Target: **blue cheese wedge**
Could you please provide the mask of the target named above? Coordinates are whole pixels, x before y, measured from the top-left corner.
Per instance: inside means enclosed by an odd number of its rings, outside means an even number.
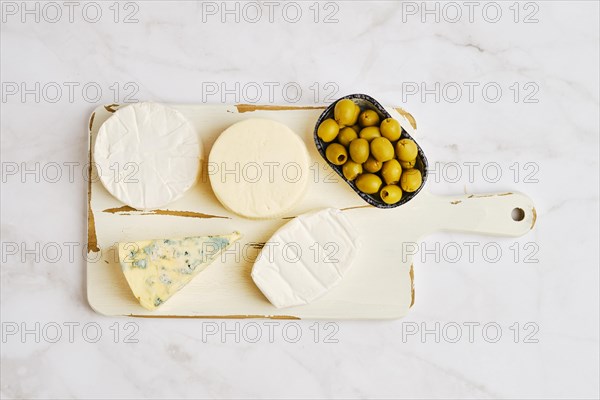
[[[186,285],[201,272],[235,242],[241,237],[237,231],[227,235],[222,235],[179,238],[181,239],[164,239],[119,243],[119,258],[122,270],[133,293],[143,307],[149,310],[154,310]]]

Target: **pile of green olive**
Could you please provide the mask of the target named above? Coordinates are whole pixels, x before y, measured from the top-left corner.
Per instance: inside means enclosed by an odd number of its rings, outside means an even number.
[[[402,128],[399,122],[391,117],[381,121],[378,113],[371,109],[362,109],[350,99],[342,99],[334,106],[334,118],[325,119],[318,127],[317,136],[326,143],[326,158],[332,164],[341,166],[344,177],[349,181],[354,181],[357,188],[363,193],[379,197],[387,204],[395,204],[400,201],[404,192],[415,192],[422,184],[421,172],[414,168],[419,150],[415,142],[406,138],[401,140]]]

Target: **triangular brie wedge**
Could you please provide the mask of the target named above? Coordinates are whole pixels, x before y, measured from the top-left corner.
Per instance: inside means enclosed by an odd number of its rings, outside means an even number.
[[[180,238],[181,239],[162,239],[119,243],[119,258],[122,270],[133,293],[143,307],[149,310],[153,310],[166,301],[187,284],[217,258],[224,251],[240,238],[238,231],[228,235],[222,235]]]

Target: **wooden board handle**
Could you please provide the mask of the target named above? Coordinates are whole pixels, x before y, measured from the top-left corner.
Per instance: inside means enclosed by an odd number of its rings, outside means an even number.
[[[453,196],[433,196],[429,199],[437,221],[436,225],[439,230],[447,230],[503,236],[520,236],[525,234],[533,228],[537,217],[535,208],[532,200],[524,194],[515,192],[508,193],[476,194]]]

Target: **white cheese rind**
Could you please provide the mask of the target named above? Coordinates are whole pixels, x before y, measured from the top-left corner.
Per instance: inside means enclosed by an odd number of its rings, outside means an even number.
[[[280,308],[307,304],[321,297],[340,282],[350,267],[360,246],[357,232],[342,211],[333,208],[299,216],[280,228],[269,240],[261,251],[253,267],[251,277],[262,292],[275,307]]]
[[[116,198],[125,204],[140,210],[148,210],[160,208],[178,199],[195,184],[200,168],[203,151],[196,132],[190,122],[178,111],[160,104],[146,102],[133,104],[120,108],[101,125],[97,136],[94,149],[94,159],[100,179],[106,189]]]
[[[228,235],[221,235],[175,239],[164,239],[133,242],[119,243],[119,259],[123,273],[134,295],[143,307],[149,310],[154,310],[186,285],[218,257],[224,251],[240,238],[239,233],[235,232]]]
[[[309,155],[303,140],[286,126],[273,120],[254,118],[236,123],[224,131],[215,142],[209,156],[209,173],[211,185],[216,196],[225,208],[244,217],[258,219],[277,217],[291,210],[302,198],[307,188],[309,176]]]

